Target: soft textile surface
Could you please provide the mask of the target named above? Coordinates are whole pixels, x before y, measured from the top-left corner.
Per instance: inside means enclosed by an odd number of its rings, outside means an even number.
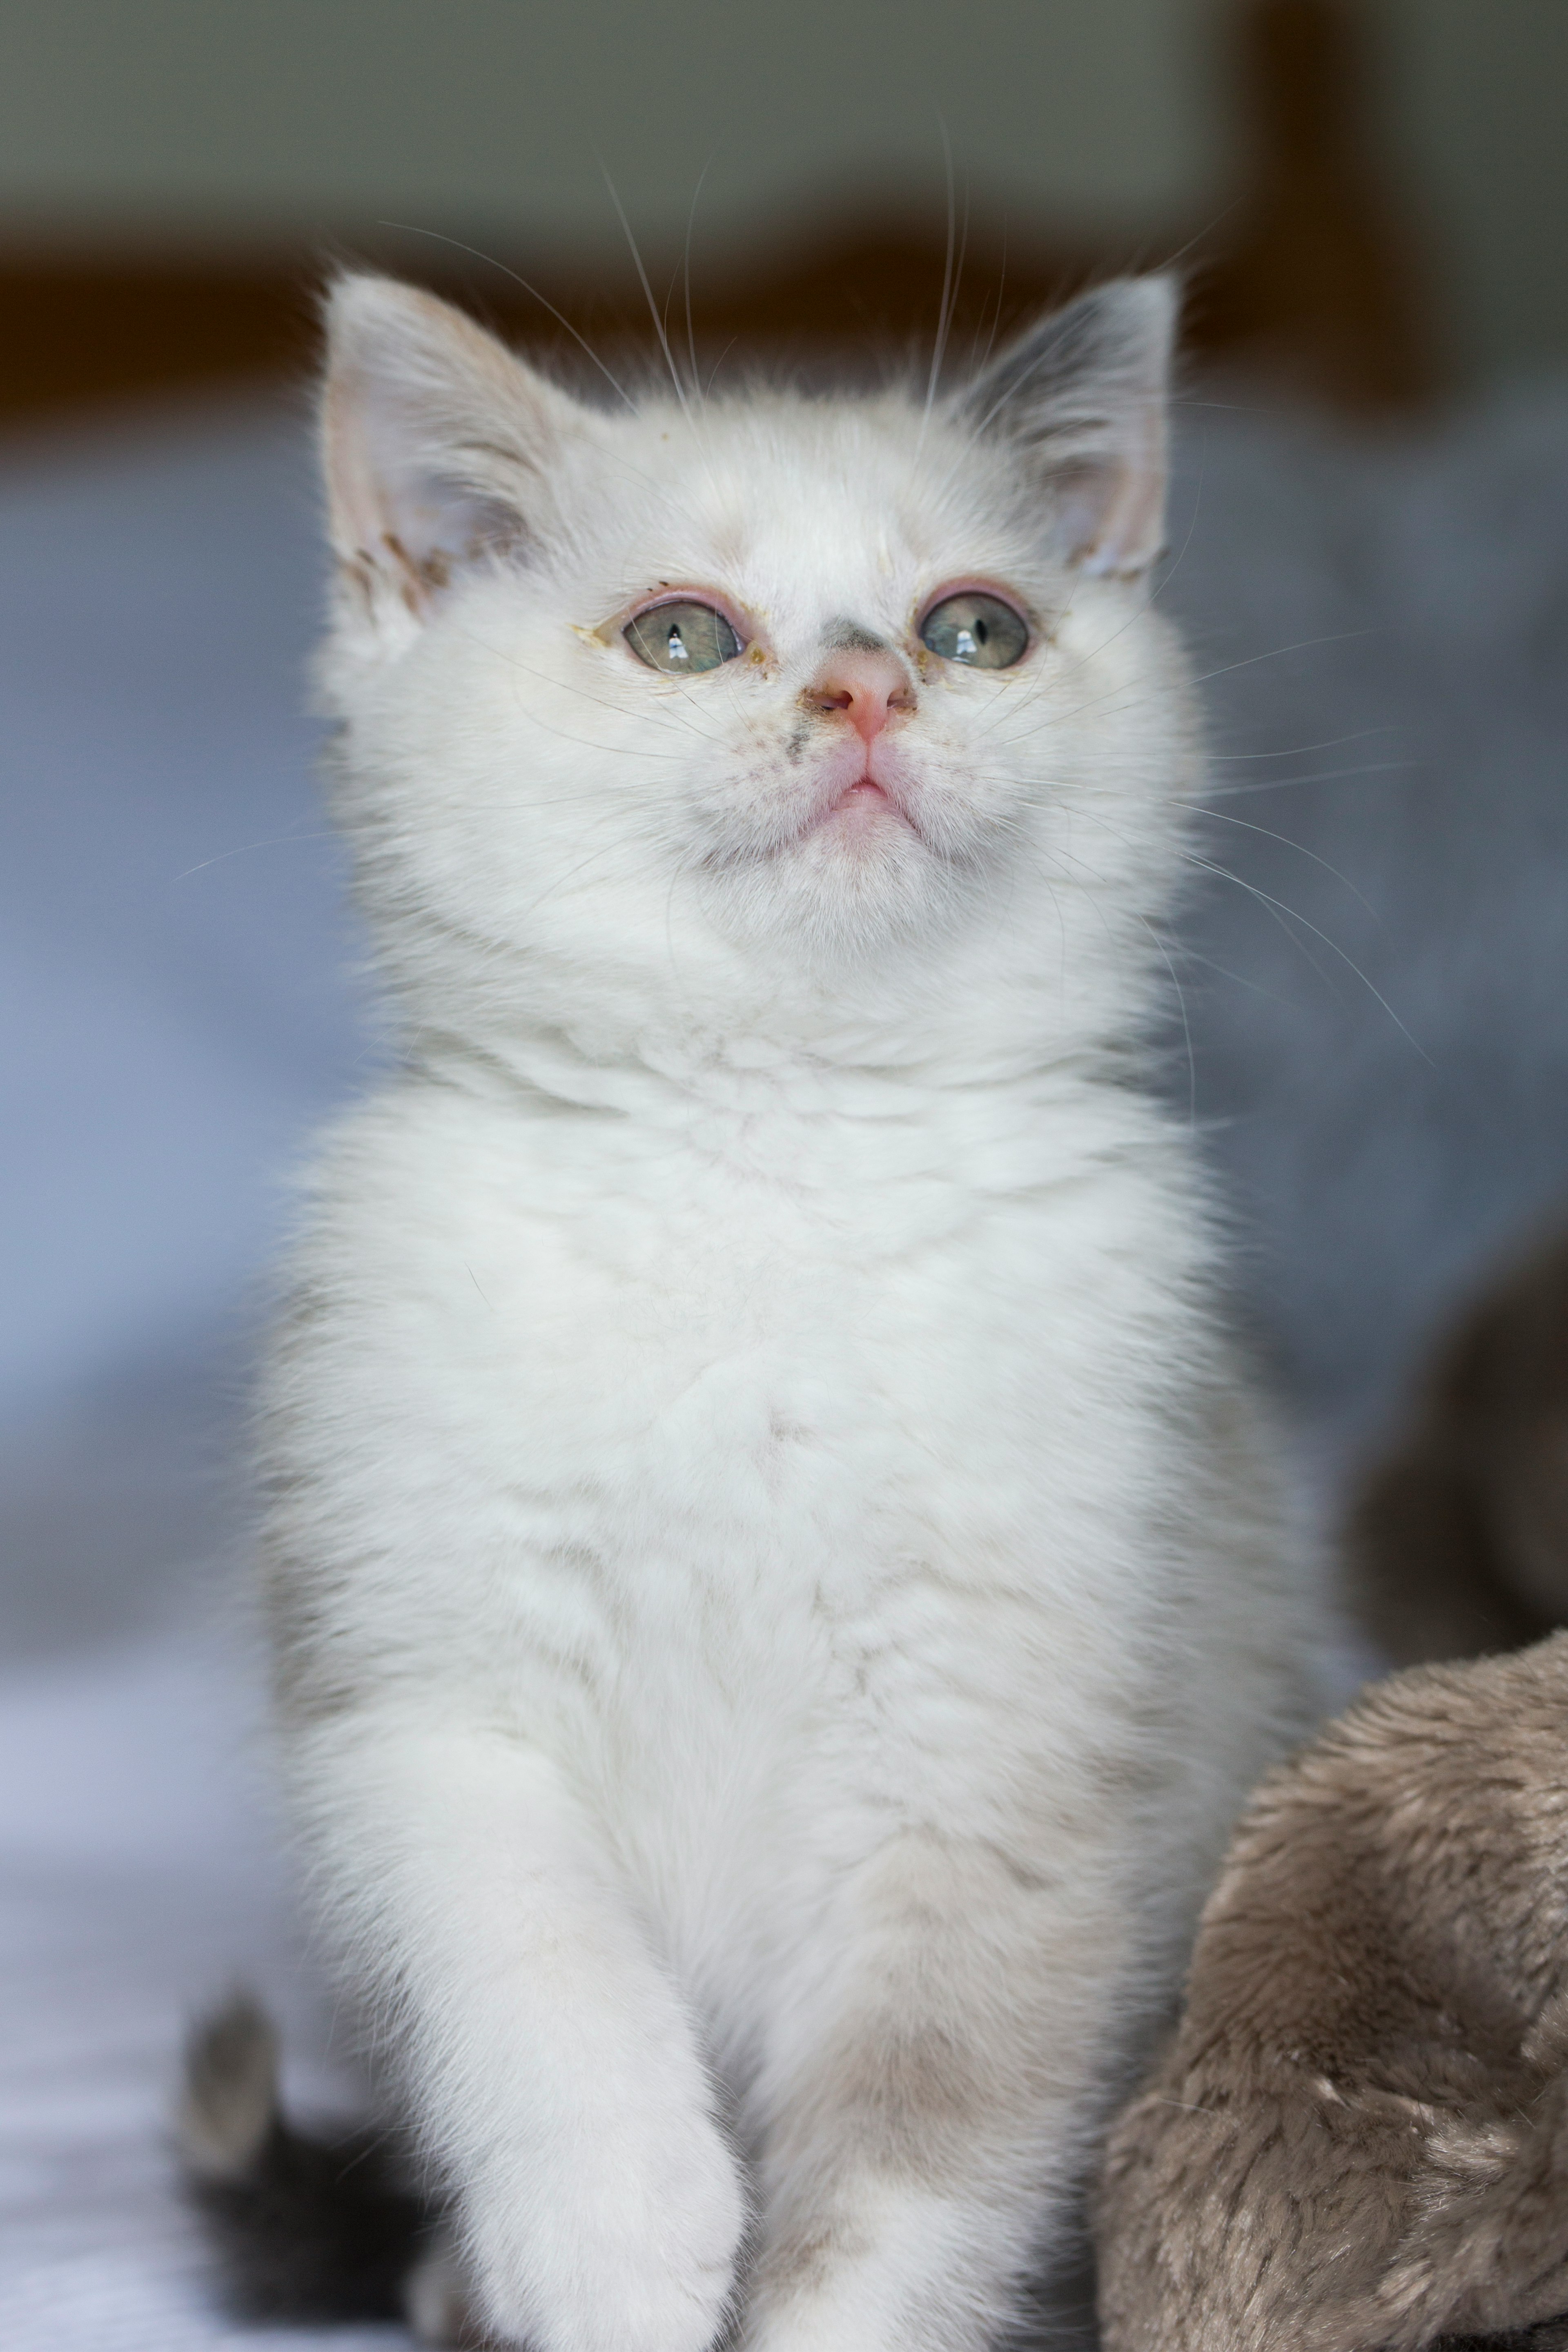
[[[172,2061],[188,2010],[243,1969],[259,1979],[304,2050],[321,2036],[301,2015],[309,1977],[293,1945],[247,1756],[252,1704],[231,1644],[177,1633],[99,1655],[68,1654],[0,1682],[0,1965],[5,2027],[0,2044],[0,2336],[10,2352],[190,2352],[217,2344],[300,2342],[228,2326],[215,2314],[194,2232],[171,2195],[164,2132]],[[309,2099],[334,2087],[319,2066],[296,2078],[296,2094]],[[334,2331],[326,2340],[344,2347],[388,2342],[389,2331]]]
[[[7,1255],[0,1354],[0,2335],[10,2352],[153,2352],[310,2339],[240,2331],[217,2315],[170,2186],[163,2123],[182,2016],[243,1971],[285,2012],[303,2096],[331,2095],[330,2012],[271,1856],[244,1621],[221,1599],[244,1549],[232,1464],[253,1284],[284,1218],[283,1176],[311,1119],[356,1084],[373,1048],[353,985],[339,865],[313,801],[301,680],[319,582],[307,445],[289,412],[232,407],[15,449],[0,466],[0,705],[5,854],[0,861],[0,1196]],[[1165,597],[1193,635],[1215,713],[1216,795],[1204,856],[1242,882],[1206,874],[1171,962],[1183,996],[1165,1066],[1173,1100],[1203,1119],[1239,1227],[1242,1304],[1291,1391],[1321,1497],[1389,1406],[1419,1339],[1500,1245],[1568,1197],[1568,396],[1540,394],[1404,445],[1357,447],[1237,408],[1189,410]]]

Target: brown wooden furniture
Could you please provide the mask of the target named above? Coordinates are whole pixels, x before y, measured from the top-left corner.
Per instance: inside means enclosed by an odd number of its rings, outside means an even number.
[[[1414,242],[1379,174],[1364,51],[1348,0],[1238,0],[1233,25],[1237,100],[1249,136],[1248,180],[1240,200],[1206,236],[1173,229],[1130,247],[1073,248],[989,222],[972,223],[963,239],[948,346],[954,362],[1098,274],[1180,253],[1192,282],[1187,340],[1196,357],[1260,367],[1300,392],[1362,413],[1400,408],[1438,387]],[[6,253],[0,246],[0,423],[36,420],[111,400],[301,373],[311,359],[315,293],[329,263],[321,253]],[[945,220],[890,215],[850,232],[803,233],[792,250],[692,288],[692,329],[703,370],[753,355],[818,360],[828,351],[869,362],[878,351],[930,353],[949,258]],[[589,283],[504,253],[489,267],[434,240],[428,246],[345,237],[339,253],[412,273],[476,307],[507,335],[574,357],[577,351],[547,304],[603,349],[651,341],[647,301],[632,270]],[[669,334],[684,351],[688,332],[683,287],[669,288]],[[531,278],[544,302],[520,289],[507,268]]]

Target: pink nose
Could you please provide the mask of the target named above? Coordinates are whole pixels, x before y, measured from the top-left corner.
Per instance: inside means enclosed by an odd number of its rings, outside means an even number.
[[[868,744],[885,729],[892,713],[914,709],[917,697],[900,661],[889,651],[848,650],[831,655],[801,698],[807,708],[825,714],[841,710]]]

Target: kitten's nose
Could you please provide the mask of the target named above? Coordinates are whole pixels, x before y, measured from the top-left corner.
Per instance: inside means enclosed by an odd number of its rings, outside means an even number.
[[[808,709],[822,713],[843,711],[868,745],[884,730],[892,713],[914,709],[917,698],[902,665],[891,652],[854,649],[831,654],[801,698]]]

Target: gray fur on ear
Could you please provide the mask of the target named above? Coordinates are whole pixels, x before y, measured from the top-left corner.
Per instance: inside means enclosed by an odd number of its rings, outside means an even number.
[[[1135,575],[1146,570],[1163,544],[1167,450],[1166,404],[1180,296],[1176,278],[1164,275],[1111,281],[1053,314],[994,362],[953,404],[954,415],[977,431],[1004,435],[1018,447],[1052,504],[1054,530],[1068,559],[1093,572]]]
[[[390,584],[415,613],[466,562],[528,539],[547,499],[551,459],[565,436],[581,432],[588,423],[587,412],[462,314],[429,294],[386,278],[349,275],[333,285],[327,302],[328,354],[322,406],[322,454],[333,551],[374,604],[377,587]]]

